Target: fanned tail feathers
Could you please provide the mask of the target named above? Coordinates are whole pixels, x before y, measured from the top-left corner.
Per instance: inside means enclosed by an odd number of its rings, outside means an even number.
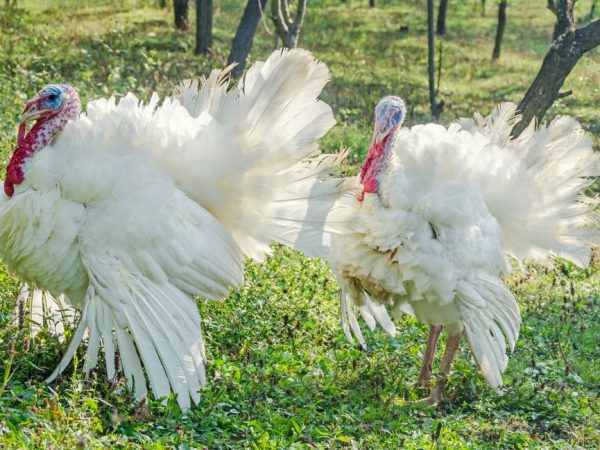
[[[544,262],[551,256],[556,255],[583,266],[589,262],[592,247],[600,244],[600,217],[597,211],[600,198],[586,196],[584,192],[600,174],[600,154],[593,152],[591,140],[575,119],[565,116],[555,118],[547,127],[536,130],[534,121],[518,138],[511,140],[510,131],[519,118],[514,103],[502,103],[486,118],[477,115],[474,120],[463,119],[459,123],[464,130],[487,137],[491,145],[497,146],[517,156],[521,166],[508,162],[498,174],[483,173],[480,181],[484,187],[484,199],[490,210],[502,226],[506,252],[520,260],[526,258]]]
[[[344,156],[317,155],[317,142],[335,123],[330,106],[318,100],[318,96],[330,77],[326,65],[315,60],[309,52],[297,49],[274,52],[265,62],[255,63],[237,85],[227,90],[228,70],[213,72],[207,80],[185,84],[177,90],[175,95],[194,117],[202,118],[208,113],[222,128],[228,147],[211,156],[213,184],[218,186],[218,194],[210,198],[205,189],[192,189],[192,196],[211,211],[229,231],[245,254],[259,260],[270,252],[269,243],[274,240],[314,256],[327,257],[327,235],[323,233],[327,215],[343,189],[343,181],[331,178],[330,173]],[[192,163],[188,168],[181,165],[180,172],[191,178],[195,177]]]

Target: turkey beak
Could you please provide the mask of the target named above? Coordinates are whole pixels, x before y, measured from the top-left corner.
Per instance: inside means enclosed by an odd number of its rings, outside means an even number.
[[[21,115],[20,122],[21,125],[25,124],[30,121],[38,119],[49,112],[51,112],[52,109],[40,107],[41,99],[35,98],[27,103]]]
[[[379,145],[381,142],[390,131],[392,127],[388,120],[376,120],[375,124],[371,144],[371,148],[375,145]]]

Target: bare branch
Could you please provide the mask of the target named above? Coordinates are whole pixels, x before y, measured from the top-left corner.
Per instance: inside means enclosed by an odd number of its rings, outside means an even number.
[[[597,19],[586,26],[575,31],[575,39],[577,43],[577,50],[582,54],[587,52],[600,45],[600,19]]]
[[[288,29],[292,23],[292,21],[289,10],[289,0],[280,0],[282,14]]]
[[[290,15],[290,0],[274,0],[272,4],[272,17],[276,30],[277,34],[282,41],[285,47],[292,48],[296,47],[300,31],[302,26],[306,8],[306,0],[298,0],[298,5],[296,9],[294,19]]]
[[[298,0],[298,6],[295,19],[293,23],[294,28],[298,30],[301,28],[303,21],[305,13],[306,6],[307,0]]]
[[[288,33],[287,21],[283,15],[282,6],[282,2],[287,0],[273,0],[272,5],[272,19],[274,23],[276,30],[277,34],[284,40],[284,36]]]

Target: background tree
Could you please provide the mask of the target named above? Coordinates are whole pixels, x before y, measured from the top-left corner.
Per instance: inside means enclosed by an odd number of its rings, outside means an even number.
[[[243,15],[237,28],[235,36],[232,43],[232,47],[228,59],[228,64],[237,63],[237,66],[232,70],[232,75],[237,78],[243,73],[248,55],[252,47],[254,37],[259,20],[263,15],[267,0],[248,0]]]
[[[446,17],[448,2],[448,0],[440,0],[438,12],[437,23],[437,35],[444,35],[446,31]]]
[[[208,56],[212,55],[212,33],[213,11],[213,5],[212,0],[196,0],[196,41],[195,54],[198,55],[202,54]]]
[[[587,52],[600,45],[600,20],[596,20],[581,28],[576,29],[573,11],[575,0],[548,0],[548,6],[557,17],[554,33],[558,36],[551,46],[543,61],[540,69],[533,82],[518,107],[523,119],[513,129],[513,135],[518,136],[535,117],[539,122],[556,99],[563,97],[570,93],[559,93],[565,80],[581,57]]]
[[[369,7],[374,8],[376,5],[376,0],[369,0]]]
[[[435,43],[434,38],[434,0],[427,0],[427,7],[428,29],[428,72],[429,94],[431,110],[433,116],[436,121],[439,120],[443,104],[437,103],[436,99],[435,80],[435,74],[434,47]]]
[[[159,0],[159,7],[162,8],[166,8],[167,4],[166,5],[166,0]]]
[[[284,46],[288,48],[296,48],[305,13],[306,3],[307,0],[299,0],[295,8],[295,14],[293,18],[290,10],[291,4],[291,0],[272,0],[272,19],[275,25],[276,31]]]
[[[180,30],[187,30],[189,25],[188,15],[189,5],[188,0],[174,0],[174,13],[175,27]]]
[[[498,13],[496,34],[495,38],[495,42],[492,57],[493,61],[497,60],[500,56],[501,51],[501,47],[506,24],[507,17],[506,12],[508,0],[500,0],[498,3]]]

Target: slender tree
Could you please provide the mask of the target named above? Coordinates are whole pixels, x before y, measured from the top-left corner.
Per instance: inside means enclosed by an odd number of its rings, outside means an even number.
[[[548,0],[548,6],[557,17],[557,23],[554,30],[558,37],[552,44],[542,63],[541,67],[533,82],[518,107],[522,117],[521,121],[514,127],[512,132],[513,136],[518,136],[529,124],[535,117],[539,122],[555,100],[569,94],[560,92],[563,83],[581,57],[586,53],[600,45],[600,20],[596,20],[581,28],[576,29],[573,11],[575,0]]]
[[[369,0],[369,7],[374,8],[376,5],[376,0]]]
[[[198,55],[202,54],[208,56],[212,55],[212,33],[213,11],[213,5],[212,0],[196,0],[196,41],[195,54]]]
[[[243,73],[248,55],[252,47],[254,37],[258,23],[263,15],[267,0],[248,0],[243,14],[237,29],[232,45],[231,51],[228,58],[228,64],[237,63],[237,66],[232,70],[232,75],[237,78]]]
[[[483,17],[485,16],[486,8],[486,0],[481,0],[481,16]]]
[[[448,0],[440,0],[438,12],[437,23],[437,35],[444,35],[446,31],[446,17],[448,2]]]
[[[166,0],[159,0],[159,4],[160,8],[166,8],[167,4],[166,5]]]
[[[495,42],[492,57],[493,61],[497,60],[500,56],[501,51],[501,47],[506,24],[507,16],[506,12],[507,8],[507,0],[500,0],[498,3],[498,14],[496,34],[495,38]]]
[[[434,62],[435,51],[434,44],[435,46],[434,37],[435,32],[434,27],[434,0],[428,0],[427,3],[428,31],[428,72],[429,94],[432,114],[435,120],[438,121],[441,113],[441,105],[437,103],[436,99],[435,84],[435,60]]]
[[[188,13],[189,5],[188,0],[174,0],[174,12],[175,28],[182,30],[187,30],[189,26]]]
[[[288,48],[296,48],[304,17],[307,0],[298,0],[298,3],[295,9],[295,14],[293,18],[290,12],[291,0],[273,0],[271,4],[272,6],[272,18],[278,35],[282,41],[283,45]]]

